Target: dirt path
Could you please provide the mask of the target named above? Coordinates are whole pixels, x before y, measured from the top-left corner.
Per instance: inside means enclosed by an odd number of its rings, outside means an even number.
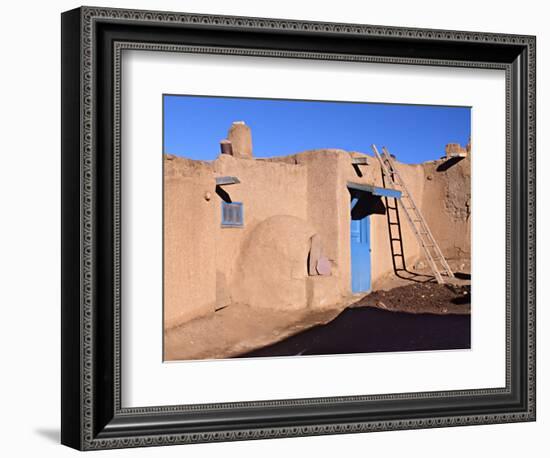
[[[277,311],[234,304],[209,316],[197,319],[165,332],[164,355],[166,360],[183,360],[228,358],[240,355],[259,356],[286,354],[322,354],[379,351],[403,351],[417,349],[467,348],[465,329],[469,329],[469,321],[445,321],[439,322],[437,317],[412,317],[420,314],[441,315],[470,315],[470,288],[469,284],[451,285],[441,285],[431,282],[409,284],[386,290],[375,291],[355,302],[353,297],[335,309],[327,310]],[[387,335],[393,338],[383,338],[373,330],[383,325],[389,330],[399,324],[403,323],[402,335],[407,337],[400,340],[388,331]],[[439,334],[449,332],[449,326],[458,330],[452,340]],[[354,334],[348,334],[350,323],[362,319]],[[406,312],[401,314],[390,313],[378,316],[372,308],[393,312]],[[316,328],[300,337],[287,339],[311,328]],[[287,342],[280,345],[270,346],[281,341]],[[376,342],[373,336],[383,340]],[[369,337],[362,335],[368,331]],[[325,341],[326,336],[330,336],[329,341]],[[376,320],[369,324],[371,318]],[[353,310],[345,310],[349,306]]]
[[[181,326],[165,331],[164,336],[164,359],[168,361],[184,360],[228,358],[267,346],[311,327],[332,321],[345,308],[346,304],[336,309],[321,310],[283,311],[255,308],[239,304],[234,304],[211,315],[193,320]]]
[[[413,313],[415,314],[426,313],[442,315],[451,314],[470,314],[470,285],[460,285],[429,283],[415,283],[385,291],[376,291],[366,296],[352,306],[355,307],[373,307],[389,311]]]

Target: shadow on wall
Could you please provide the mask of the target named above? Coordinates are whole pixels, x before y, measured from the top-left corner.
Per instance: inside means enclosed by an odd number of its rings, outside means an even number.
[[[358,198],[357,204],[353,208],[351,212],[351,218],[354,220],[359,220],[373,214],[379,214],[381,215],[386,214],[386,208],[380,196],[376,196],[370,193],[348,188],[349,190],[351,199]]]
[[[216,194],[225,202],[228,203],[232,203],[232,200],[230,196],[220,185],[216,185],[215,190]]]
[[[435,281],[435,276],[427,275],[417,273],[408,269],[406,263],[405,249],[403,241],[401,221],[398,200],[395,198],[385,197],[387,222],[389,240],[391,252],[394,274],[399,278],[418,283],[425,283]]]
[[[455,165],[464,159],[464,157],[453,157],[438,165],[436,169],[439,172],[443,172],[447,170],[451,167]]]
[[[471,279],[471,274],[467,273],[459,272],[455,272],[454,274],[456,278],[460,279],[469,280]]]
[[[416,273],[408,269],[405,262],[405,252],[402,234],[401,222],[397,199],[389,197],[374,196],[373,194],[350,189],[350,199],[358,198],[358,203],[352,208],[351,215],[352,220],[359,220],[373,214],[387,215],[388,225],[388,233],[394,273],[397,277],[407,280],[420,283],[430,282],[435,280],[434,276]]]

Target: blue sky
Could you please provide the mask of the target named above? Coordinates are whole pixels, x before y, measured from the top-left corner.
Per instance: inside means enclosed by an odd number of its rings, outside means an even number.
[[[309,149],[334,148],[371,153],[370,145],[385,146],[403,163],[417,163],[440,158],[447,143],[467,144],[470,134],[470,107],[429,106],[411,105],[266,99],[164,95],[164,152],[193,159],[212,160],[220,154],[219,141],[226,137],[228,129],[233,121],[245,121],[252,129],[253,151],[255,157],[267,157],[292,154]]]

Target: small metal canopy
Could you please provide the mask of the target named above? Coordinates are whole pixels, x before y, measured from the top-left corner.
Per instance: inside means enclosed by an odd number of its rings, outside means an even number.
[[[355,165],[369,165],[368,160],[366,156],[362,156],[364,157],[353,157],[352,160],[352,164]]]
[[[240,181],[237,177],[233,176],[222,176],[220,177],[216,177],[216,184],[217,186],[221,186],[234,184],[238,184],[241,182]]]
[[[349,181],[347,184],[347,188],[362,191],[372,193],[373,195],[394,198],[401,198],[402,192],[394,189],[378,187],[370,185],[354,183]]]

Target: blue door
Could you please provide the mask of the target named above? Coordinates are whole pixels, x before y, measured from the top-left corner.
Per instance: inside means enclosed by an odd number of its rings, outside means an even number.
[[[370,223],[369,216],[365,216],[360,219],[355,219],[351,218],[351,225],[350,229],[351,237],[351,260],[352,290],[353,293],[368,292],[371,288],[371,271],[370,238]],[[357,202],[357,198],[353,198],[351,204],[352,210]]]

